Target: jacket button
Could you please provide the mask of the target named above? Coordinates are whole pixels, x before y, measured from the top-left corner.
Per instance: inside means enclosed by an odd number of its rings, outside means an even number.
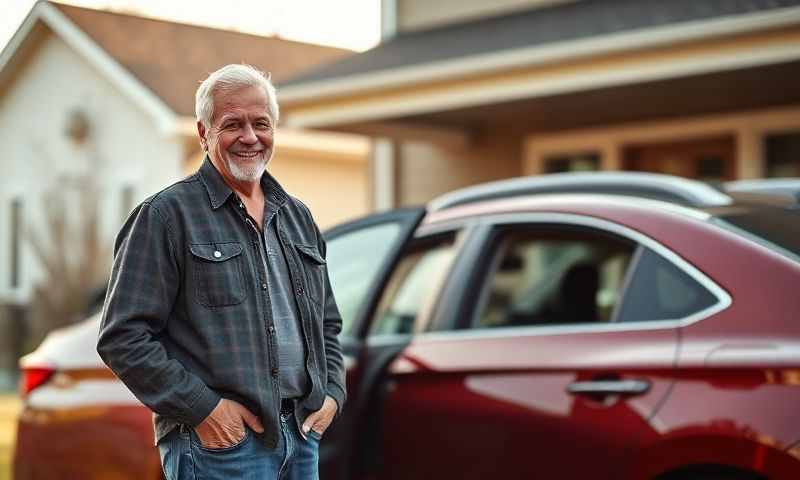
[[[262,283],[261,286],[262,290],[267,290],[268,286],[267,283]]]

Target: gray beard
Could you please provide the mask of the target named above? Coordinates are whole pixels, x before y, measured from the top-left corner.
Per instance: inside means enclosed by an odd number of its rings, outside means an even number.
[[[265,171],[268,159],[255,165],[241,166],[233,160],[227,162],[230,173],[236,180],[244,182],[250,182],[259,180]]]

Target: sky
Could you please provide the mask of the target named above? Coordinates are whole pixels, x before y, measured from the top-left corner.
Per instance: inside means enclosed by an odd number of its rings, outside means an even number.
[[[289,39],[362,51],[375,46],[380,38],[380,0],[228,0],[224,3],[217,0],[63,0],[62,3],[141,14],[147,16],[265,35],[277,35]],[[0,0],[0,46],[5,46],[34,4],[36,0]]]

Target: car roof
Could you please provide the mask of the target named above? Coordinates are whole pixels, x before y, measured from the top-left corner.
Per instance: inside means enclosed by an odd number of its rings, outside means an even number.
[[[486,183],[457,190],[436,198],[428,203],[428,211],[433,212],[461,205],[488,200],[531,195],[562,193],[611,194],[659,200],[675,204],[696,207],[709,207],[729,205],[733,202],[732,198],[721,190],[703,182],[669,175],[639,172],[571,172],[523,177]]]
[[[448,208],[433,211],[429,210],[423,224],[432,225],[471,217],[526,212],[546,212],[564,214],[596,215],[603,211],[616,218],[621,213],[635,211],[647,211],[647,215],[676,217],[704,221],[709,220],[713,214],[701,208],[647,198],[633,198],[629,195],[572,193],[556,193],[552,194],[534,194],[474,201]]]
[[[756,193],[791,197],[796,201],[800,201],[800,178],[767,178],[765,179],[750,179],[727,182],[724,185],[724,189],[729,192]]]

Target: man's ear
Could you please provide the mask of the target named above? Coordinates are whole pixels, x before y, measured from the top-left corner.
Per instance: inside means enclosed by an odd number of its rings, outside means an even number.
[[[203,123],[198,120],[196,126],[197,124],[197,131],[202,150],[207,151],[208,147],[206,135],[206,129]]]

